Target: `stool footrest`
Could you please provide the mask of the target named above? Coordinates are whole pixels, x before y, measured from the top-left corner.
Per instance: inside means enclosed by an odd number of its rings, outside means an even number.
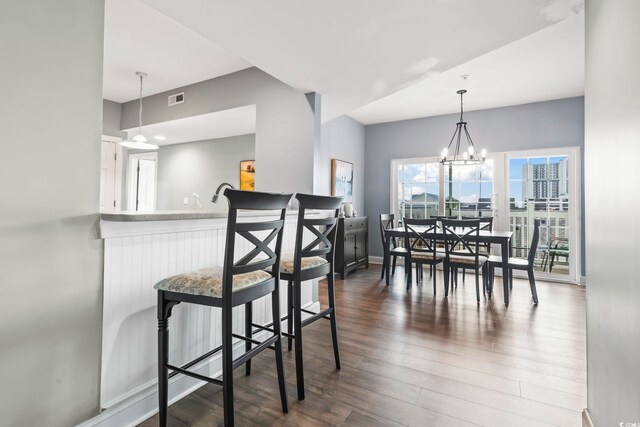
[[[191,361],[180,367],[179,369],[185,370],[206,359],[212,356],[216,353],[222,350],[222,345],[221,345]],[[177,369],[173,369],[175,370],[169,374],[169,378],[171,378],[179,373],[180,373]]]
[[[218,385],[223,385],[223,381],[213,378],[208,377],[182,368],[167,364],[166,367],[169,369],[174,371],[174,374],[181,373],[188,376],[204,381]]]
[[[318,313],[315,313],[304,310],[303,311],[313,314],[312,316],[305,319],[301,322],[301,326],[303,327],[308,325],[308,324],[312,323],[321,318],[330,319],[329,314],[333,313],[334,309],[330,307],[330,308],[324,310]]]
[[[272,336],[264,341],[260,342],[243,337],[241,338],[245,338],[249,341],[258,343],[258,345],[242,355],[233,361],[233,369],[237,368],[264,350],[264,349],[269,348],[274,349],[273,344],[280,338],[277,336]]]

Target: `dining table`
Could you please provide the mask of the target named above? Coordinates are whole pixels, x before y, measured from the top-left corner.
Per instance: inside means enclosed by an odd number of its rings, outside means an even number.
[[[508,260],[512,253],[512,238],[513,232],[507,231],[480,230],[478,234],[470,234],[464,237],[469,241],[483,243],[499,245],[501,249],[502,263],[501,262],[505,305],[509,304],[510,277]],[[388,268],[390,261],[390,257],[391,243],[394,238],[407,239],[407,233],[404,227],[394,227],[385,230],[384,255],[383,264],[387,266],[385,276],[386,285],[390,284],[390,268]],[[440,231],[428,232],[423,234],[424,238],[433,239],[437,241],[456,240],[460,238],[451,233],[445,234],[441,229]],[[420,232],[420,227],[415,227],[416,231]]]

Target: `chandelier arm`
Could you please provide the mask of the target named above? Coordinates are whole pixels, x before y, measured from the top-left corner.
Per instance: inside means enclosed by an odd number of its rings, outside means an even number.
[[[455,153],[454,160],[457,160],[459,158],[460,148],[460,144],[462,133],[462,124],[461,122],[457,124],[457,133],[458,135],[456,145],[456,149]]]
[[[477,153],[477,150],[467,129],[466,125],[464,125],[464,129],[469,145],[473,147],[474,149],[474,154]]]

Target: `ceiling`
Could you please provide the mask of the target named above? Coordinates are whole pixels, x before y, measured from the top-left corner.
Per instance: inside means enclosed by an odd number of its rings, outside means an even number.
[[[104,98],[122,103],[137,98],[139,89],[135,71],[147,71],[144,94],[150,95],[255,66],[301,91],[315,91],[322,95],[322,122],[346,114],[365,124],[451,113],[459,109],[455,91],[461,87],[460,75],[471,74],[465,85],[469,92],[464,104],[468,110],[489,108],[582,95],[584,76],[584,0],[406,0],[400,4],[383,0],[326,0],[322,2],[287,0],[234,2],[226,0],[106,0],[104,82]]]
[[[103,98],[120,103],[137,98],[139,94],[139,84],[135,71],[144,71],[149,75],[144,82],[144,95],[151,95],[189,84],[209,79],[250,67],[251,65],[239,57],[231,54],[211,41],[201,36],[139,0],[105,0],[105,11],[104,70]]]
[[[443,72],[432,76],[418,83],[352,111],[349,115],[363,124],[368,124],[393,121],[459,112],[459,95],[455,94],[458,89],[468,89],[464,101],[465,111],[484,109],[584,95],[584,13],[573,16],[528,36]],[[469,75],[465,82],[461,75]]]
[[[160,146],[173,144],[207,140],[255,133],[256,123],[256,105],[250,105],[242,107],[169,121],[143,126],[143,132],[150,141]],[[130,138],[137,133],[138,128],[126,129]],[[160,141],[153,138],[157,135],[165,136],[165,140]]]
[[[148,5],[210,41],[288,84],[302,91],[316,91],[323,96],[322,120],[326,121],[436,76],[545,28],[583,10],[583,0],[406,0],[401,3],[382,0],[327,0],[320,2],[289,0],[264,1],[260,0],[231,1],[225,0],[144,0]],[[539,73],[540,86],[544,86],[545,75]],[[178,65],[182,74],[188,67],[183,63]]]

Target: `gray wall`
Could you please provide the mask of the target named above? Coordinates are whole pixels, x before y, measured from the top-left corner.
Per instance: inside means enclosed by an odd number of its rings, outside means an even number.
[[[572,98],[464,113],[469,123],[469,130],[475,143],[491,152],[496,152],[584,145],[584,97]],[[377,218],[379,214],[390,212],[390,160],[395,159],[421,157],[437,157],[445,145],[449,142],[459,115],[453,114],[426,118],[370,125],[365,127],[365,212],[371,219],[371,224],[377,224]],[[382,256],[382,248],[379,227],[370,227],[371,255]]]
[[[106,135],[124,138],[127,138],[127,133],[121,130],[121,104],[107,100],[103,100],[103,112],[102,133]]]
[[[223,182],[227,182],[239,189],[239,173],[240,161],[254,159],[255,151],[255,134],[164,146],[160,147],[158,155],[157,209],[163,210],[189,209],[193,206],[183,206],[183,197],[189,197],[190,203],[194,201],[191,193],[198,193],[203,208],[212,209],[217,208],[226,210],[226,203],[218,204],[212,204],[211,199],[216,187]]]
[[[256,183],[258,191],[291,192],[312,192],[314,188],[314,150],[316,149],[319,123],[316,95],[307,96],[256,68],[250,68],[238,72],[145,98],[144,103],[144,113],[145,123],[149,124],[182,118],[249,105],[256,105]],[[122,105],[122,128],[127,129],[136,126],[138,119],[138,101],[132,101]],[[185,103],[170,107],[167,106],[167,96],[178,91],[185,91]]]
[[[354,187],[353,191],[354,205],[359,214],[364,214],[364,183],[365,165],[364,161],[365,143],[365,133],[363,125],[347,116],[341,116],[322,125],[320,159],[317,177],[318,183],[316,194],[331,195],[331,159],[335,158],[354,163]]]
[[[640,366],[638,359],[640,352],[640,285],[636,268],[640,230],[640,222],[637,215],[640,204],[640,168],[638,164],[640,157],[640,50],[637,43],[640,38],[640,3],[636,0],[586,0],[586,81],[585,94],[586,139],[585,143],[587,184],[586,189],[587,291],[587,335],[588,407],[595,426],[601,427],[640,422]]]
[[[54,1],[21,0],[0,2],[0,50],[4,59],[0,63],[0,91],[8,102],[0,104],[3,138],[0,160],[0,261],[3,304],[0,313],[0,422],[3,426],[71,426],[98,413],[101,339],[102,244],[97,235],[101,121],[104,4],[102,0],[66,0]]]

